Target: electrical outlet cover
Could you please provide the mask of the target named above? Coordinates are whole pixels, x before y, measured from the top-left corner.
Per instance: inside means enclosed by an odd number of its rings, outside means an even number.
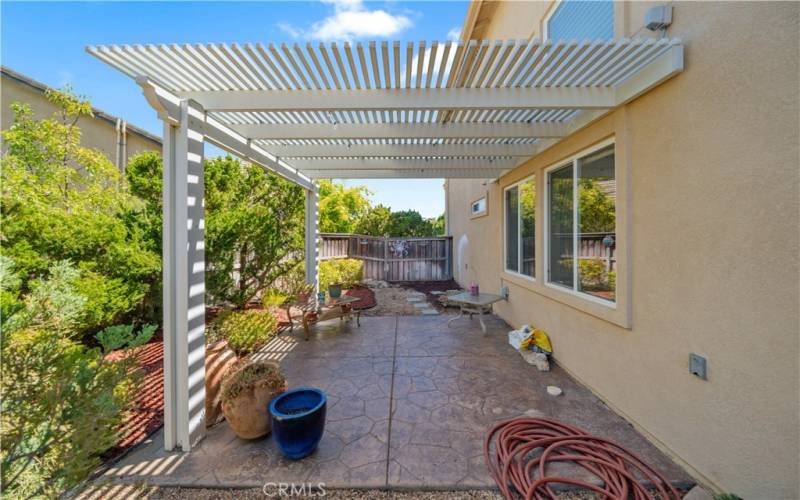
[[[704,380],[707,380],[707,362],[705,357],[699,355],[694,353],[690,353],[689,358],[689,371],[694,375]]]

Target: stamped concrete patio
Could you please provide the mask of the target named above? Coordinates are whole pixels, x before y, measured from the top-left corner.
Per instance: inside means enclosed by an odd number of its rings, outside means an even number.
[[[282,459],[272,438],[250,441],[239,440],[224,422],[209,430],[207,437],[189,454],[164,452],[160,431],[104,474],[114,483],[142,483],[165,486],[260,487],[267,482],[324,482],[328,488],[426,488],[431,489],[482,488],[494,486],[484,464],[482,447],[485,433],[494,422],[521,415],[553,417],[583,428],[595,434],[616,440],[655,466],[679,486],[688,487],[694,483],[687,474],[588,391],[557,366],[550,372],[540,372],[526,363],[505,341],[509,326],[494,316],[487,319],[488,335],[482,333],[477,321],[461,320],[447,327],[448,316],[362,317],[360,329],[353,322],[340,325],[338,319],[318,325],[310,341],[302,341],[302,328],[278,338],[258,354],[259,358],[281,361],[290,386],[308,385],[323,388],[329,396],[327,428],[317,453],[298,463]],[[555,384],[565,391],[560,397],[549,396],[544,388]]]

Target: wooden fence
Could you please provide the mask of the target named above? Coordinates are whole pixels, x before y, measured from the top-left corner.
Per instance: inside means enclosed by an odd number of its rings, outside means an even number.
[[[601,233],[582,233],[579,238],[578,243],[578,255],[580,260],[591,259],[602,261],[606,272],[616,271],[616,258],[615,233],[611,232],[603,232]],[[560,259],[571,259],[573,254],[573,237],[572,233],[556,233],[554,236],[554,255],[558,255]],[[606,238],[610,238],[608,246],[604,241]]]
[[[364,262],[364,278],[388,281],[440,281],[452,279],[452,237],[413,238],[379,237],[351,234],[322,233],[321,238],[320,259],[324,260],[336,258],[348,258],[359,259]]]

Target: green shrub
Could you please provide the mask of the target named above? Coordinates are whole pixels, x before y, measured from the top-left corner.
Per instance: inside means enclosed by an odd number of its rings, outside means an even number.
[[[261,300],[262,306],[266,309],[281,307],[285,305],[291,298],[289,294],[281,291],[275,288],[271,288],[264,293]]]
[[[239,356],[250,354],[268,342],[276,335],[278,326],[276,318],[268,311],[252,309],[248,310],[224,312],[217,318],[209,335],[209,341],[223,339],[227,341],[230,348]]]
[[[331,259],[320,262],[319,271],[319,277],[320,291],[327,291],[331,284],[339,283],[345,288],[350,288],[360,283],[363,277],[363,261],[356,259]]]
[[[108,351],[115,350],[124,347],[133,348],[145,344],[152,338],[157,326],[152,324],[144,325],[138,333],[134,333],[134,325],[115,325],[104,329],[97,334],[96,337],[103,347]]]
[[[160,253],[154,252],[148,236],[136,222],[143,208],[141,201],[127,192],[119,171],[101,151],[82,147],[79,119],[91,115],[91,104],[69,93],[48,91],[47,97],[59,109],[52,118],[36,119],[29,105],[11,103],[14,121],[11,127],[2,132],[3,152],[0,162],[0,211],[3,217],[0,239],[3,243],[3,254],[14,260],[17,275],[22,279],[20,290],[24,293],[31,289],[30,281],[46,276],[51,263],[66,260],[74,263],[84,284],[78,287],[87,302],[81,328],[94,329],[112,324],[133,311],[160,277]]]
[[[4,437],[0,443],[0,471],[4,494],[10,498],[57,497],[83,480],[100,462],[100,455],[117,443],[119,425],[131,399],[137,376],[132,370],[133,360],[124,356],[118,362],[107,359],[104,354],[115,347],[129,348],[128,339],[107,335],[99,337],[103,348],[91,348],[79,343],[79,328],[88,300],[77,291],[74,283],[80,272],[73,266],[63,260],[49,268],[49,278],[31,280],[31,290],[19,300],[21,307],[7,317],[3,325],[0,353],[3,363],[0,385],[3,396],[0,402],[0,433]],[[3,268],[10,268],[8,260]]]

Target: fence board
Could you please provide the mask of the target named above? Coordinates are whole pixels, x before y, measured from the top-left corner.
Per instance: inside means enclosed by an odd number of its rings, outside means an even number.
[[[452,249],[452,237],[412,238],[377,237],[353,234],[344,234],[322,233],[320,255],[322,260],[337,258],[351,258],[363,260],[364,265],[363,270],[365,279],[378,279],[388,281],[440,281],[452,279],[451,259]]]

